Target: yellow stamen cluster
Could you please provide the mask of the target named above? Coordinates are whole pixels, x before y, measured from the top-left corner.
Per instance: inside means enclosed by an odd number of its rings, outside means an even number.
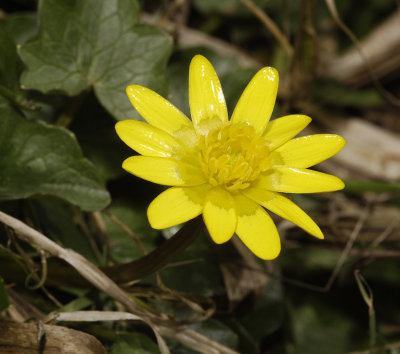
[[[214,186],[221,186],[231,191],[238,190],[242,190],[250,186],[251,183],[256,180],[261,173],[266,171],[271,167],[270,150],[267,143],[263,137],[256,135],[253,127],[244,123],[236,124],[228,122],[217,128],[209,131],[207,135],[200,136],[200,148],[199,159],[200,165],[209,183]]]

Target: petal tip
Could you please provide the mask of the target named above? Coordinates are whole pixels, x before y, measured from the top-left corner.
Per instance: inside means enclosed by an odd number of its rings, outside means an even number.
[[[119,136],[123,130],[127,129],[133,120],[127,119],[126,120],[118,121],[114,126],[116,131]]]
[[[151,202],[147,210],[147,216],[150,226],[154,229],[155,229],[159,230],[164,228],[164,225],[162,225],[158,222],[159,218],[157,217],[156,213],[154,213],[152,206],[154,205]]]
[[[337,190],[343,190],[345,188],[345,184],[342,180],[338,178],[338,183]]]
[[[117,135],[121,140],[123,140],[122,138],[124,127],[124,125],[119,123],[123,123],[121,122],[117,122],[114,127]]]
[[[270,81],[279,81],[279,74],[276,68],[272,67],[265,67],[260,70]]]
[[[306,124],[308,125],[312,120],[312,118],[306,115],[303,115],[299,114],[295,116],[297,117],[295,118],[298,118],[303,119]]]
[[[318,229],[313,230],[312,234],[311,232],[310,234],[315,237],[322,240],[324,239],[324,236],[322,232],[318,226],[316,224],[317,228]]]
[[[338,135],[337,134],[338,142],[341,146],[340,147],[340,151],[347,143],[346,139]]]
[[[119,135],[119,133],[122,127],[124,127],[119,123],[122,123],[122,121],[118,121],[120,122],[117,122],[114,126],[115,129],[118,135]]]
[[[260,250],[256,252],[253,251],[256,256],[264,260],[271,260],[275,259],[280,255],[281,249],[280,244],[278,245],[280,246],[273,249],[272,250],[267,248]]]
[[[292,119],[297,120],[301,119],[304,123],[305,126],[309,124],[312,120],[312,118],[306,115],[302,114],[294,114],[286,116],[280,118],[284,118],[289,117]]]
[[[201,65],[210,63],[207,58],[200,54],[196,54],[192,59],[190,65]]]
[[[220,244],[227,242],[233,235],[235,231],[237,223],[237,217],[234,205],[234,201],[230,194],[222,189],[216,188],[209,191],[206,196],[204,201],[203,220],[212,239],[215,243]]]
[[[142,88],[142,86],[134,84],[132,85],[128,85],[126,88],[126,92],[128,95],[133,94]]]
[[[129,157],[122,162],[122,168],[126,171],[130,173],[132,173],[129,170],[128,164],[132,161],[132,157],[133,156]]]
[[[225,235],[226,236],[222,237],[216,235],[211,231],[207,228],[209,234],[211,238],[214,243],[219,245],[225,243],[231,239],[234,233],[232,233],[229,237]]]
[[[322,232],[320,234],[314,235],[312,235],[319,239],[324,240],[325,238]]]

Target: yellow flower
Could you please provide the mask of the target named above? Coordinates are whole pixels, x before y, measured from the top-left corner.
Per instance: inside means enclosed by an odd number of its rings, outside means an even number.
[[[262,69],[253,77],[240,98],[230,120],[221,86],[215,70],[205,57],[198,55],[192,59],[189,72],[189,99],[192,122],[173,105],[153,91],[141,86],[133,85],[127,87],[127,93],[133,106],[148,123],[132,120],[121,121],[116,124],[116,130],[122,141],[142,155],[129,157],[122,165],[125,170],[139,177],[158,184],[172,186],[154,199],[148,207],[148,218],[152,228],[161,229],[185,222],[201,214],[211,237],[218,244],[227,242],[235,232],[242,241],[254,254],[263,259],[272,259],[278,256],[281,246],[278,232],[266,209],[296,224],[315,237],[323,239],[322,231],[305,212],[281,193],[308,193],[340,190],[345,186],[338,177],[307,169],[335,154],[345,145],[345,140],[338,135],[320,134],[291,139],[312,121],[309,117],[302,115],[288,115],[269,122],[275,101],[278,85],[278,73],[274,68],[268,67]]]

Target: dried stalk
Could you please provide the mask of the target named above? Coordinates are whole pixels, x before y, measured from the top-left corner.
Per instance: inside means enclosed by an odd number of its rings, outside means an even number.
[[[289,56],[293,56],[293,49],[287,38],[271,18],[259,7],[250,0],[240,0],[240,2],[252,12],[265,26],[269,30],[282,46],[288,55]]]
[[[400,106],[400,99],[395,96],[384,88],[379,80],[372,67],[370,62],[362,48],[360,43],[354,34],[349,28],[341,19],[338,12],[336,7],[335,0],[325,0],[327,6],[330,12],[332,17],[341,30],[348,36],[353,43],[363,61],[364,61],[366,68],[371,79],[376,88],[387,101],[396,106]]]
[[[141,308],[114,282],[105,274],[85,258],[73,250],[63,248],[39,232],[30,227],[21,221],[7,214],[0,211],[0,221],[15,231],[18,237],[30,244],[33,244],[55,256],[62,259],[68,263],[90,283],[107,294],[115,300],[121,303],[132,313],[137,316],[152,328],[156,336],[161,353],[166,354],[170,353],[168,347],[160,335],[174,339],[189,347],[194,349],[202,353],[213,354],[237,354],[237,352],[198,333],[184,326],[180,326],[171,320],[166,320],[159,316],[151,314]]]

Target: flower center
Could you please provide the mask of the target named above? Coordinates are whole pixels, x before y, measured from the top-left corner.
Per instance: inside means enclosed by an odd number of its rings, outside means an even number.
[[[200,150],[199,157],[200,165],[209,183],[213,186],[222,186],[228,190],[241,190],[249,187],[252,182],[257,179],[261,172],[268,170],[271,166],[270,151],[264,138],[256,135],[253,127],[244,123],[238,124],[232,124],[228,122],[217,128],[209,131],[208,134],[200,136]]]

